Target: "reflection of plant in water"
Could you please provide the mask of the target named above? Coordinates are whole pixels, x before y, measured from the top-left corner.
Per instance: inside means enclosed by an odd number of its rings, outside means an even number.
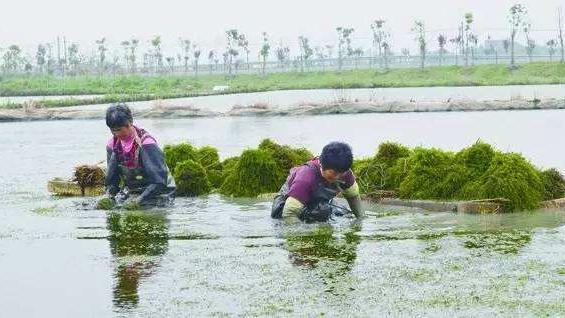
[[[357,225],[345,233],[343,238],[337,238],[333,235],[334,230],[332,226],[325,224],[318,227],[311,232],[287,235],[287,245],[295,264],[300,265],[304,265],[314,267],[322,260],[335,261],[345,264],[347,269],[356,260],[356,249],[359,242],[360,238],[356,233],[359,229]]]
[[[154,258],[146,258],[149,256],[161,256],[168,250],[168,228],[165,216],[158,214],[136,211],[137,212],[113,213],[108,215],[107,223],[107,227],[110,232],[109,240],[112,254],[119,260],[115,275],[116,279],[114,290],[114,302],[117,307],[129,307],[134,306],[138,303],[139,297],[137,292],[139,284],[140,278],[150,276],[158,261]],[[135,260],[125,261],[119,259],[121,258],[131,258]]]
[[[315,267],[317,273],[326,287],[325,291],[334,294],[342,294],[336,290],[352,290],[346,275],[350,270],[357,256],[356,250],[361,238],[357,233],[360,229],[360,225],[356,224],[345,232],[342,237],[334,237],[334,228],[326,223],[309,232],[286,235],[287,247],[290,253],[290,257],[294,265],[303,266],[314,269]]]

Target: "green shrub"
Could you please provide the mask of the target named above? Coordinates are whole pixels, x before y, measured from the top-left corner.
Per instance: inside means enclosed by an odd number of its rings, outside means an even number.
[[[270,153],[262,150],[247,150],[242,153],[234,167],[227,171],[226,178],[219,191],[223,194],[236,197],[255,197],[260,194],[265,193],[277,192],[282,184],[279,182],[281,178],[281,174],[276,162],[272,157]]]
[[[173,174],[176,184],[176,190],[178,195],[183,196],[197,196],[209,193],[211,190],[211,185],[205,170],[200,163],[190,160],[186,160],[177,164],[173,172]]]
[[[552,200],[561,198],[565,197],[565,181],[563,176],[558,170],[554,169],[549,169],[541,172],[541,177],[544,188],[544,200]]]

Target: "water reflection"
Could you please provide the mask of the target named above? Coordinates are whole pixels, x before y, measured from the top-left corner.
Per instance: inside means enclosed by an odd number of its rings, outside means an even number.
[[[305,231],[289,233],[285,234],[286,247],[289,252],[289,258],[292,264],[300,268],[312,269],[320,278],[325,286],[325,291],[334,294],[342,294],[344,289],[347,291],[353,290],[350,284],[349,274],[357,257],[357,248],[361,239],[357,233],[362,229],[360,223],[356,222],[339,232],[332,224],[318,224],[312,229]]]
[[[150,276],[157,270],[161,257],[168,251],[168,223],[165,215],[155,212],[137,212],[130,212],[110,213],[107,218],[107,227],[110,232],[109,239],[111,252],[115,260],[116,267],[114,276],[115,280],[113,294],[114,304],[118,309],[135,307],[139,301],[138,291],[141,280]]]

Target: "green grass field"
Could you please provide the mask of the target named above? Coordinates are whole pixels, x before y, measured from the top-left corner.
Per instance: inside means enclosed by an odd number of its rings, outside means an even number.
[[[26,76],[7,76],[0,78],[0,96],[76,95],[83,94],[101,94],[106,96],[84,101],[73,100],[44,102],[46,107],[113,102],[120,100],[127,101],[182,97],[211,94],[215,85],[227,85],[231,88],[227,93],[298,89],[341,88],[415,87],[440,86],[475,86],[498,85],[551,84],[565,83],[565,64],[557,63],[531,63],[521,65],[516,69],[510,70],[507,65],[482,65],[465,68],[460,66],[432,67],[421,70],[416,68],[406,69],[393,69],[386,72],[371,70],[360,70],[336,72],[275,73],[263,77],[259,75],[237,75],[233,78],[227,78],[222,75],[202,75],[197,78],[193,76],[159,75],[149,76],[136,75],[59,77],[30,75]],[[17,108],[21,105],[12,104],[3,106]]]

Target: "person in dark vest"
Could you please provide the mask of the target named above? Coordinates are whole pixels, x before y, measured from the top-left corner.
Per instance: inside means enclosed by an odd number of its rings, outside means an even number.
[[[351,147],[347,143],[333,142],[324,147],[320,156],[310,161],[304,165],[293,168],[273,202],[271,214],[271,218],[281,218],[287,215],[295,215],[305,221],[326,221],[334,215],[343,215],[346,209],[334,204],[333,200],[340,192],[347,201],[351,211],[358,218],[363,216],[362,208],[358,185],[351,169],[353,158]]]
[[[164,154],[157,144],[155,138],[142,128],[133,124],[132,112],[126,104],[117,104],[109,107],[106,112],[106,123],[113,135],[109,140],[106,147],[107,155],[107,171],[105,183],[107,196],[119,204],[145,207],[170,203],[174,200],[175,188],[174,181],[165,162]]]

